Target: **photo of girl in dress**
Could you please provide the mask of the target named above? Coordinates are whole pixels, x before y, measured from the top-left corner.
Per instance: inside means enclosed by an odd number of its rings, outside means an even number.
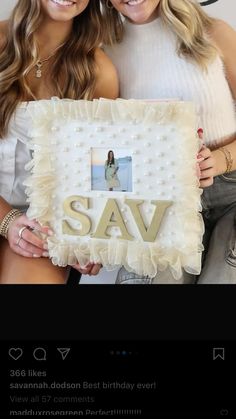
[[[117,159],[115,159],[114,154],[114,153],[111,149],[108,153],[104,168],[105,170],[105,178],[107,185],[107,187],[109,191],[113,191],[114,186],[115,187],[119,187],[120,186],[120,182],[117,173],[119,169],[119,167]]]
[[[124,148],[116,148],[108,151],[107,148],[91,148],[91,189],[97,191],[107,191],[128,192],[132,192],[132,151]]]

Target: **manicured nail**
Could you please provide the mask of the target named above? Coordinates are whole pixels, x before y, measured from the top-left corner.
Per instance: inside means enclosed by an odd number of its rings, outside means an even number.
[[[48,245],[46,243],[43,245],[43,249],[48,250]]]
[[[42,256],[35,254],[33,254],[33,257],[36,258],[40,258]]]
[[[49,253],[47,252],[43,252],[42,256],[45,257],[49,257]]]
[[[55,233],[51,230],[48,230],[48,234],[49,236],[53,236],[54,234]]]

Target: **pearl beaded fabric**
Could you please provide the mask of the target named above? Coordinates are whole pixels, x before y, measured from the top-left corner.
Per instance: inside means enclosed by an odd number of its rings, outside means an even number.
[[[54,264],[65,265],[70,261],[82,263],[87,259],[102,263],[107,269],[113,269],[119,265],[124,265],[129,269],[143,275],[155,276],[157,269],[163,269],[167,265],[172,269],[176,278],[180,277],[182,269],[196,273],[200,271],[203,227],[201,216],[200,192],[195,172],[196,156],[199,146],[196,136],[196,121],[193,105],[187,102],[164,102],[148,103],[132,100],[110,100],[78,101],[59,100],[55,101],[43,101],[31,111],[33,126],[33,136],[31,144],[34,149],[33,170],[26,182],[30,205],[27,216],[50,224],[56,233],[48,242],[50,255]],[[115,189],[109,192],[105,186],[98,191],[93,186],[94,154],[103,152],[105,162],[109,150],[114,150],[116,156],[121,149],[131,162],[131,188],[127,190]],[[139,208],[142,219],[147,228],[151,223],[155,210],[155,202],[171,202],[167,208],[154,242],[146,242],[141,236],[126,200],[138,200],[142,203]],[[65,217],[63,203],[69,197],[80,196],[89,200],[87,211],[79,205],[82,212],[88,216],[91,222],[91,229],[86,236],[65,234],[62,230],[62,223],[65,218],[73,230],[78,232],[80,224],[76,219]],[[110,200],[115,201],[129,235],[133,237],[132,241],[119,239],[120,228],[116,225],[108,227],[109,239],[95,239],[93,236],[106,204]],[[122,158],[120,165],[118,176],[122,176]]]

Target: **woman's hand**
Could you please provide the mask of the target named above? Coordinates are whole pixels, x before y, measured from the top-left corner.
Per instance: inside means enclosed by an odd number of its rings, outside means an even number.
[[[205,146],[203,134],[203,129],[199,128],[197,132],[200,140],[201,140],[201,147],[198,153],[197,158],[197,175],[199,179],[200,183],[200,187],[203,188],[207,187],[213,184],[215,174],[215,170],[216,164],[215,159],[210,149]]]
[[[200,175],[199,177],[200,181],[200,187],[203,188],[210,186],[213,184],[215,174],[215,170],[216,164],[215,159],[210,149],[203,145],[198,154],[197,159],[199,167]]]
[[[35,221],[29,220],[27,216],[23,214],[12,221],[9,226],[8,233],[8,240],[10,248],[16,253],[22,256],[32,258],[48,257],[49,256],[47,251],[48,249],[46,241],[41,238],[37,236],[36,232],[42,233],[47,235],[51,235],[53,234],[49,227],[41,227],[40,224]]]
[[[80,264],[73,265],[71,266],[82,274],[84,275],[88,275],[92,276],[93,275],[97,275],[102,267],[102,265],[100,264],[95,264],[90,262],[83,268],[81,268]]]

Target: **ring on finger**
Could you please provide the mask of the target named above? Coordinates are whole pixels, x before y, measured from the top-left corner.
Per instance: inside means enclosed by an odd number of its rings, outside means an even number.
[[[19,244],[22,238],[23,237],[19,237],[17,241],[16,245],[20,247]]]
[[[28,228],[26,227],[28,226],[23,226],[23,228],[22,226],[18,232],[18,235],[21,240],[23,232],[23,231]]]

